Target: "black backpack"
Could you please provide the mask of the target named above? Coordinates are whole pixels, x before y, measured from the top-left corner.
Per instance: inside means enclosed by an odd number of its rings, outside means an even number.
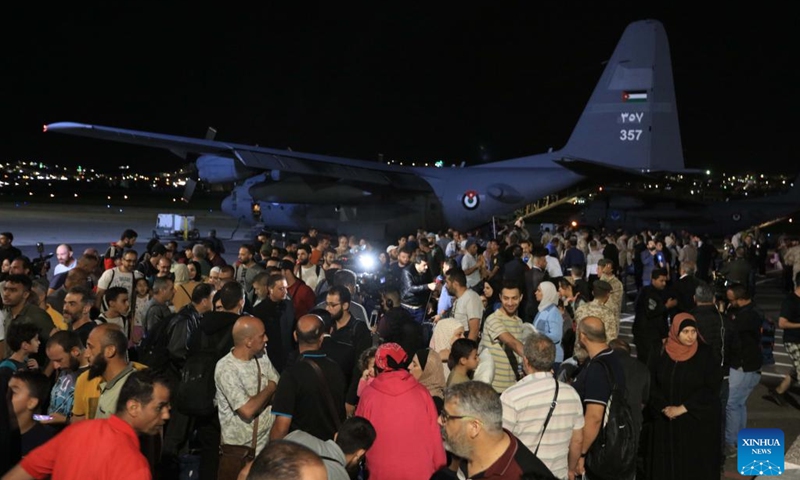
[[[215,410],[214,400],[216,393],[216,386],[214,376],[216,364],[219,360],[219,351],[228,343],[232,342],[232,331],[228,331],[216,345],[210,345],[209,336],[200,331],[194,334],[200,336],[200,344],[198,349],[190,349],[185,363],[181,373],[180,381],[177,386],[173,404],[178,411],[188,416],[203,416],[213,414]]]
[[[177,313],[160,321],[150,330],[142,341],[140,347],[140,361],[154,372],[162,374],[168,372],[171,364],[168,348],[170,337],[170,330],[177,318]]]
[[[585,463],[586,469],[592,479],[619,479],[631,477],[635,471],[635,464],[638,445],[638,439],[635,435],[633,419],[629,405],[627,401],[625,389],[618,386],[608,365],[601,360],[596,361],[604,367],[609,382],[612,386],[611,395],[604,410],[603,421],[597,437],[588,451]]]

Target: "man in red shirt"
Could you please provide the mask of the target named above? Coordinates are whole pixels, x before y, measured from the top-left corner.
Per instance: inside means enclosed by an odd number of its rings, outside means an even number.
[[[116,413],[107,419],[80,422],[69,427],[51,440],[34,450],[6,475],[1,480],[22,480],[51,478],[55,480],[80,479],[103,479],[151,480],[149,461],[141,454],[138,434],[156,435],[169,418],[170,404],[170,392],[165,380],[156,376],[151,370],[141,370],[131,374],[121,389]]]
[[[286,285],[288,294],[291,299],[294,306],[295,320],[306,314],[314,307],[316,298],[313,290],[302,280],[296,277],[293,270],[294,266],[290,261],[283,260],[280,265],[281,272],[284,276],[286,280]]]

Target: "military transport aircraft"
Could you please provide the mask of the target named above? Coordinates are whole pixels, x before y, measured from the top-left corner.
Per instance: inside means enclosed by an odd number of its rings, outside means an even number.
[[[167,149],[183,157],[195,155],[199,180],[212,183],[237,183],[222,205],[222,211],[247,221],[263,221],[269,228],[301,230],[311,226],[330,231],[360,232],[374,238],[424,228],[430,230],[451,227],[461,230],[477,227],[497,215],[505,215],[536,200],[588,180],[662,171],[685,172],[668,41],[663,25],[654,19],[632,22],[624,32],[566,145],[561,150],[470,167],[436,168],[409,167],[223,142],[210,138],[202,139],[67,122],[48,124],[43,130]]]
[[[734,200],[710,202],[692,199],[627,193],[614,193],[606,189],[603,194],[598,195],[572,219],[579,224],[601,227],[611,230],[622,229],[633,232],[656,228],[663,231],[673,231],[686,230],[696,234],[709,234],[720,237],[755,227],[765,227],[787,219],[800,210],[800,176],[797,176],[787,192],[756,198],[743,198]]]

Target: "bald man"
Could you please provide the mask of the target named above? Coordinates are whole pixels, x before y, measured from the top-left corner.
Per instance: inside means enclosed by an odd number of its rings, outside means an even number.
[[[293,335],[298,344],[300,356],[297,362],[284,370],[275,395],[272,412],[275,417],[275,422],[270,436],[270,440],[280,440],[292,430],[302,430],[324,441],[333,439],[337,426],[346,418],[344,409],[346,382],[340,366],[328,357],[321,349],[325,328],[323,320],[318,315],[308,314],[299,318]],[[333,401],[333,406],[329,407],[329,396]],[[324,376],[325,381],[320,380],[320,375]]]
[[[268,340],[263,323],[260,319],[250,316],[241,316],[235,321],[232,332],[235,347],[217,363],[215,370],[216,400],[221,430],[221,444],[250,446],[252,442],[253,428],[257,429],[256,455],[266,446],[273,419],[270,405],[280,377],[266,354],[265,349]]]
[[[595,440],[602,424],[604,412],[612,393],[612,382],[615,382],[620,391],[625,391],[625,380],[623,368],[618,358],[609,347],[606,340],[605,325],[599,318],[592,316],[587,316],[578,324],[578,344],[588,352],[589,358],[585,367],[578,376],[573,386],[578,393],[584,406],[585,418],[582,443],[581,456],[576,469],[573,473],[584,475],[587,468],[591,471],[591,465],[584,465],[585,456]],[[626,478],[631,472],[621,472],[620,478]]]
[[[268,480],[292,478],[306,480],[325,480],[329,478],[324,464],[319,456],[305,446],[289,441],[274,441],[258,456],[253,463],[247,465],[247,478],[254,480]]]
[[[73,256],[73,251],[71,246],[67,244],[60,244],[56,250],[56,256],[58,263],[55,267],[53,273],[55,275],[72,270],[77,264],[77,260]]]

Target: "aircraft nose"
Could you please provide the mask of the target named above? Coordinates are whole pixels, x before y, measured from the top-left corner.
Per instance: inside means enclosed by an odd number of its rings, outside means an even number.
[[[221,208],[222,212],[228,215],[236,217],[235,204],[231,195],[227,197],[222,200]]]

